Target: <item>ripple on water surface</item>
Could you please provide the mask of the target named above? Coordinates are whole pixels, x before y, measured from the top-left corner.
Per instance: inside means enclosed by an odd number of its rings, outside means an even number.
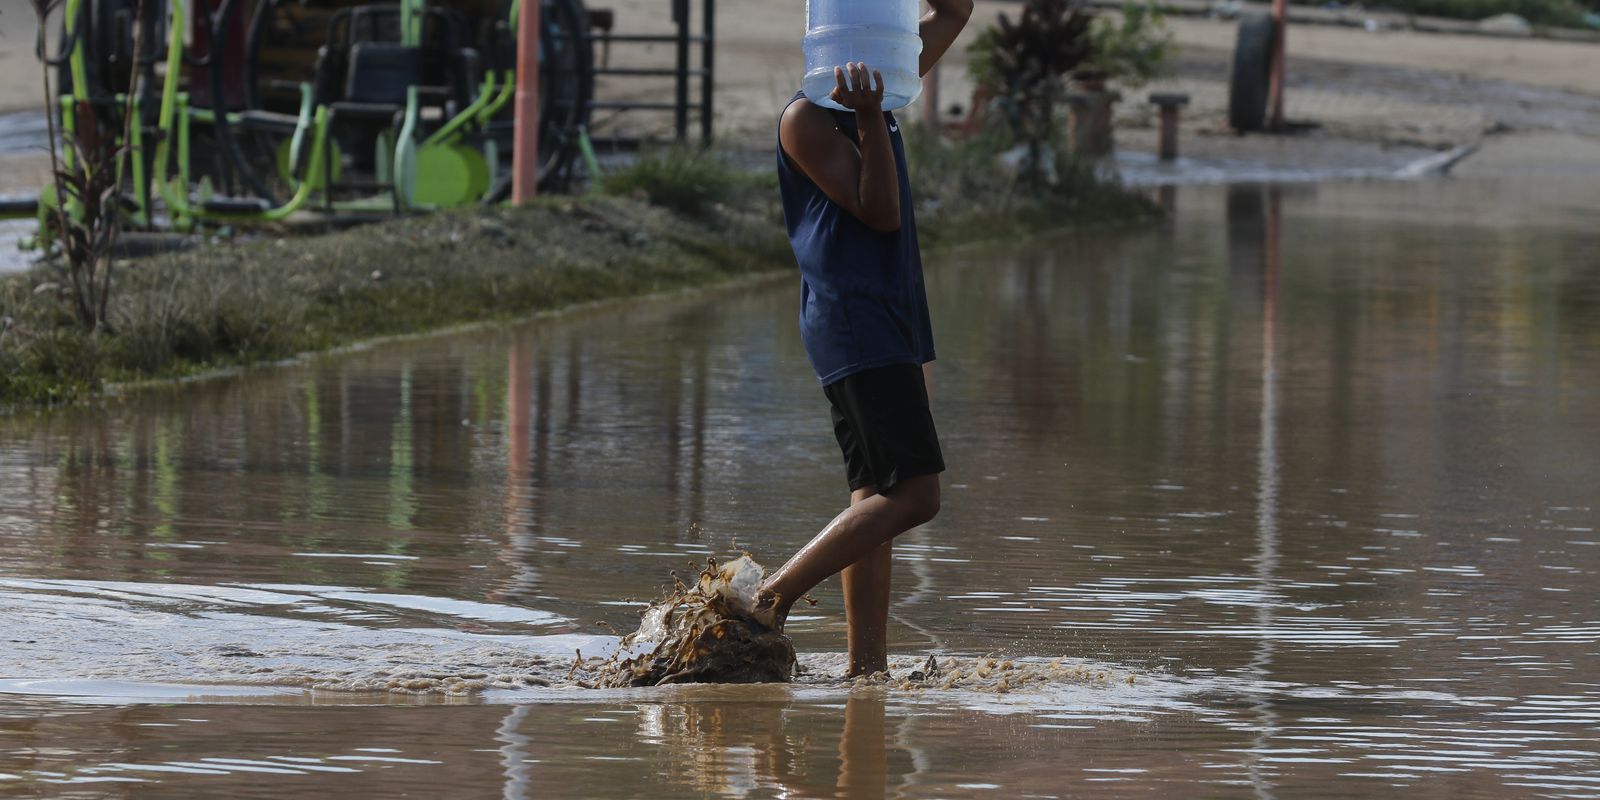
[[[1066,239],[1003,257],[969,251],[929,265],[928,290],[940,344],[932,397],[948,464],[941,517],[896,541],[892,680],[859,686],[843,681],[841,596],[830,584],[791,623],[807,674],[796,686],[590,691],[570,685],[572,661],[615,645],[598,622],[624,629],[670,574],[748,548],[769,562],[798,546],[836,511],[843,489],[825,407],[798,346],[792,281],[354,353],[36,419],[0,421],[0,792],[10,785],[143,781],[163,796],[249,794],[264,779],[312,796],[350,791],[351,769],[371,792],[523,796],[611,784],[619,795],[822,795],[887,784],[915,796],[1196,793],[1293,797],[1392,796],[1397,787],[1433,787],[1458,797],[1600,797],[1600,512],[1600,339],[1593,187],[1563,195],[1559,181],[1527,187],[1463,183],[1178,190],[1173,220],[1149,230]],[[909,681],[929,653],[965,682]],[[1049,677],[1002,686],[1009,672]]]

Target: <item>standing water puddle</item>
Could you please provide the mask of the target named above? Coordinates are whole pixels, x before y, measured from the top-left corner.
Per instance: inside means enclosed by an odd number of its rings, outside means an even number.
[[[933,399],[949,463],[942,516],[897,542],[891,683],[856,686],[840,679],[844,621],[836,582],[789,621],[805,672],[796,685],[590,690],[572,685],[573,655],[600,656],[668,580],[745,548],[776,564],[834,514],[844,488],[823,402],[798,347],[793,280],[591,312],[514,328],[391,345],[0,425],[0,795],[203,797],[271,793],[449,796],[966,795],[1388,797],[1407,785],[1463,797],[1600,797],[1600,307],[1600,203],[1587,188],[1544,182],[1366,184],[1176,189],[1174,220],[1156,229],[1054,240],[1020,252],[947,256],[927,276],[940,347]],[[965,680],[907,682],[930,653]]]

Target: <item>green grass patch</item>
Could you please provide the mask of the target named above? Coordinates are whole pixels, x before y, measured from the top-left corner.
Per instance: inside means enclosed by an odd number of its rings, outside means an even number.
[[[995,155],[1009,144],[1005,135],[994,131],[961,141],[935,137],[912,127],[905,138],[913,189],[917,202],[917,228],[924,245],[937,247],[1023,236],[1051,229],[1136,223],[1160,215],[1147,196],[1126,190],[1113,175],[1104,174],[1094,161],[1077,158],[1064,151],[1055,152],[1053,180],[1042,186],[1028,186]]]
[[[512,320],[581,303],[715,284],[745,275],[793,267],[772,176],[740,173],[712,154],[666,150],[607,178],[604,194],[542,199],[529,207],[463,210],[403,218],[320,236],[260,239],[135,260],[117,268],[109,314],[111,329],[93,333],[77,327],[57,293],[49,267],[0,278],[0,408],[60,405],[96,395],[109,383],[175,378],[228,367],[267,362],[383,336],[416,333],[472,322]],[[919,230],[930,247],[1013,236],[1020,231],[1147,217],[1149,202],[1083,174],[1046,199],[1025,200],[979,145],[918,144],[912,157],[919,200]]]
[[[700,148],[675,147],[668,149],[643,151],[633,164],[607,174],[601,179],[600,188],[607,194],[642,199],[654,205],[674,209],[689,215],[701,215],[745,192],[754,185],[752,175],[735,169],[719,152]]]

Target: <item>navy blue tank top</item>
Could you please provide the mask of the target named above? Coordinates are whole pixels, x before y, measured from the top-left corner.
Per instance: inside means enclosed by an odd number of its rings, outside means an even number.
[[[901,134],[892,114],[884,111],[898,173],[901,225],[897,231],[886,233],[873,230],[831,199],[786,155],[780,142],[777,149],[777,171],[787,231],[801,274],[800,327],[805,350],[823,386],[860,371],[897,364],[921,364],[934,360],[935,356],[913,211],[914,207]],[[840,134],[857,141],[855,114],[830,109]],[[801,92],[789,104],[804,96]]]

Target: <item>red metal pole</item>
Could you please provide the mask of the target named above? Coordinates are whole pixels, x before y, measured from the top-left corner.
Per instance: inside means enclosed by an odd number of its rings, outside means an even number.
[[[1269,101],[1270,107],[1269,130],[1277,130],[1282,128],[1284,119],[1283,109],[1287,21],[1287,0],[1273,0],[1272,15],[1275,25],[1275,33],[1271,58],[1271,66],[1269,86]]]
[[[1178,157],[1178,131],[1179,109],[1177,105],[1163,105],[1160,110],[1159,158],[1163,161],[1172,161]]]
[[[517,83],[515,93],[512,204],[520,205],[530,201],[536,194],[539,168],[538,145],[539,117],[539,23],[540,0],[522,0],[518,16],[517,37]]]

